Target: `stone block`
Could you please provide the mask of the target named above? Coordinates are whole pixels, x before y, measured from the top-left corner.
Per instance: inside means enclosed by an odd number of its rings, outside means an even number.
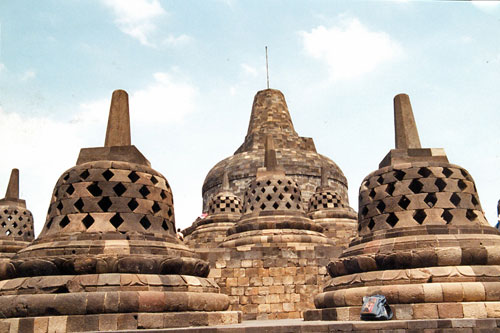
[[[463,310],[464,318],[473,318],[477,319],[482,318],[487,318],[487,311],[483,302],[476,302],[472,303],[463,303]]]
[[[415,320],[416,319],[438,319],[439,317],[437,306],[436,304],[427,304],[423,303],[425,304],[414,304],[413,315]]]
[[[500,302],[485,302],[485,308],[487,313],[487,317],[490,318],[500,318]]]
[[[439,318],[443,319],[454,318],[463,318],[463,311],[462,304],[460,303],[439,303],[441,304],[437,304],[438,308],[438,310]]]

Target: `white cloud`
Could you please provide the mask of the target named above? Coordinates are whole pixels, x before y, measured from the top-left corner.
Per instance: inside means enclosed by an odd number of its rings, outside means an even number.
[[[332,79],[348,79],[357,77],[374,70],[382,63],[395,59],[403,53],[402,47],[385,32],[371,31],[366,27],[356,18],[342,20],[339,25],[328,28],[321,26],[316,27],[309,32],[300,31],[300,34],[306,54],[327,64]]]
[[[2,63],[0,63],[0,72],[1,72],[5,69],[5,65]]]
[[[245,63],[242,63],[241,66],[245,74],[248,74],[255,77],[258,75],[258,72],[256,68]]]
[[[176,36],[170,35],[166,38],[163,40],[163,44],[169,46],[178,46],[183,45],[190,42],[192,39],[193,38],[189,36],[184,34],[180,34],[182,35]]]
[[[26,70],[21,76],[21,81],[26,81],[32,79],[33,79],[37,76],[36,75],[35,71],[30,70]]]
[[[154,24],[154,20],[166,14],[166,12],[161,5],[158,0],[102,0],[105,5],[112,9],[116,18],[115,22],[122,32],[123,32],[138,40],[141,44],[149,46],[156,46],[150,40],[150,36],[156,29],[156,25]]]
[[[476,0],[472,0],[471,3],[473,5],[477,8],[486,12],[490,12],[495,10],[500,7],[500,3],[499,1],[487,0],[489,1],[479,0],[481,1]]]

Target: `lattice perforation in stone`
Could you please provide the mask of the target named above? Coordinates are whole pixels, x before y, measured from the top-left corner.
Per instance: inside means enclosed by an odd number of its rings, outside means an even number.
[[[348,208],[348,206],[340,195],[336,192],[328,190],[323,190],[325,191],[320,191],[315,193],[311,198],[309,204],[309,212],[328,209]]]
[[[302,199],[300,191],[296,183],[288,179],[271,178],[254,182],[252,182],[250,190],[246,192],[246,197],[244,201],[243,214],[259,211],[269,211],[292,210],[296,210],[303,211]]]
[[[212,215],[219,214],[241,214],[242,210],[242,206],[241,201],[237,196],[228,193],[224,194],[217,195],[213,197],[209,204],[209,208],[208,213]]]
[[[34,236],[33,225],[33,217],[30,211],[22,207],[0,206],[0,239],[6,237],[22,237],[29,241],[33,240]]]
[[[47,220],[43,233],[47,234],[69,231],[104,232],[114,229],[124,232],[131,231],[158,234],[168,234],[172,236],[175,232],[175,225],[172,192],[168,183],[161,174],[147,167],[131,164],[129,169],[125,169],[113,166],[112,162],[90,162],[75,167],[69,170],[61,177],[57,183],[47,215]]]
[[[460,225],[475,224],[488,225],[481,208],[473,180],[467,171],[455,165],[432,165],[424,166],[420,165],[396,170],[387,168],[375,172],[370,175],[362,182],[359,195],[359,231],[362,236],[384,227],[376,227],[379,222],[394,228],[432,224],[443,225]]]

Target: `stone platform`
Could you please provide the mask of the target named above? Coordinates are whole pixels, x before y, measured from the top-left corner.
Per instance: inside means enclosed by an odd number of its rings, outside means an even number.
[[[222,325],[206,327],[193,327],[162,329],[151,326],[146,332],[152,333],[169,332],[196,333],[276,333],[347,332],[409,332],[416,333],[425,332],[429,333],[438,332],[448,333],[455,332],[463,333],[474,332],[496,332],[500,331],[500,319],[457,319],[449,320],[445,319],[431,320],[394,320],[382,322],[348,321],[314,321],[306,322],[300,319],[286,319],[284,320],[258,320],[244,321],[238,324]],[[107,332],[134,333],[138,330],[117,329]],[[0,332],[9,332],[8,327],[4,323],[4,327],[0,326]],[[25,330],[26,333],[37,332],[52,332],[45,330],[35,331],[31,330]],[[55,327],[50,325],[51,320],[55,323],[54,317],[48,317],[49,327]],[[187,317],[191,313],[185,313]],[[17,328],[17,322],[13,324]],[[24,326],[29,329],[31,326]],[[150,321],[142,321],[145,323]]]

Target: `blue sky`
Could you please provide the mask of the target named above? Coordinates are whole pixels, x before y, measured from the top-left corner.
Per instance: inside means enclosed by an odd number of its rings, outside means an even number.
[[[297,133],[314,139],[318,152],[332,158],[343,170],[348,180],[351,205],[357,210],[357,192],[362,179],[374,169],[394,144],[392,98],[402,91],[410,95],[423,147],[444,147],[450,162],[466,167],[475,179],[483,208],[490,223],[496,223],[496,203],[500,196],[499,80],[500,76],[500,4],[492,1],[248,1],[71,0],[48,0],[44,1],[0,1],[0,139],[3,155],[0,171],[0,189],[5,188],[11,168],[18,167],[21,173],[21,194],[34,214],[36,233],[41,231],[53,186],[62,172],[74,165],[81,147],[102,146],[111,94],[114,89],[126,89],[130,96],[133,142],[151,162],[154,168],[165,175],[173,188],[177,225],[186,228],[201,212],[201,186],[208,171],[218,161],[232,154],[242,142],[246,133],[253,96],[266,85],[264,46],[268,45],[271,87],[281,90],[285,94]]]

